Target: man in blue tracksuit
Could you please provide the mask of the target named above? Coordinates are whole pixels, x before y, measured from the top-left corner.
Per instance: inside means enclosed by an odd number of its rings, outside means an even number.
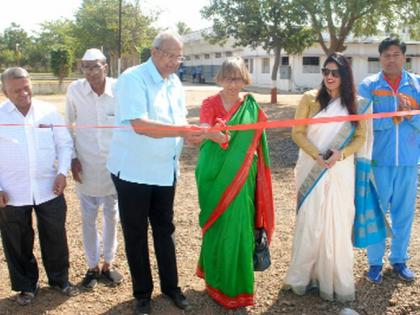
[[[408,258],[408,249],[415,208],[417,185],[417,163],[419,158],[420,144],[420,115],[400,117],[373,119],[374,137],[372,161],[374,175],[381,205],[385,211],[390,211],[392,238],[389,257],[389,261],[400,278],[406,281],[413,281],[416,275],[405,265]],[[364,79],[359,86],[359,94],[373,102],[373,113],[402,111],[412,109],[418,109],[420,101],[420,76],[404,71],[406,45],[397,38],[385,38],[379,45],[380,62],[383,70],[379,73]],[[370,267],[367,276],[368,280],[378,284],[382,282],[382,268],[385,251],[385,241],[378,243],[368,247],[367,252]]]

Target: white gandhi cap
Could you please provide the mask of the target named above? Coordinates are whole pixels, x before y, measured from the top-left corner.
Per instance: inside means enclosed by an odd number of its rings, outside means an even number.
[[[87,49],[85,53],[82,58],[82,61],[91,61],[102,60],[106,61],[106,57],[105,56],[99,49],[95,48],[90,48],[92,49]]]

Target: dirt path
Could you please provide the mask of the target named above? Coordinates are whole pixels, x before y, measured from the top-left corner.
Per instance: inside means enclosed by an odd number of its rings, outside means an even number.
[[[337,314],[343,307],[350,307],[362,314],[420,314],[420,281],[418,277],[414,283],[408,284],[400,282],[386,266],[385,279],[381,286],[373,285],[365,280],[364,273],[367,267],[364,250],[355,250],[355,266],[354,270],[358,300],[352,303],[343,304],[323,301],[314,292],[302,297],[298,297],[287,291],[282,290],[283,281],[290,257],[295,217],[295,197],[293,179],[293,165],[296,158],[296,148],[290,139],[290,129],[268,130],[271,153],[276,214],[276,232],[271,249],[272,259],[272,266],[268,271],[256,274],[256,305],[243,311],[242,314],[320,314]],[[120,228],[117,235],[120,241],[115,265],[124,273],[126,280],[120,287],[111,288],[101,284],[92,292],[83,291],[78,297],[67,299],[47,287],[45,272],[42,267],[37,240],[35,252],[40,266],[40,279],[41,289],[35,303],[28,307],[19,307],[13,302],[14,294],[10,289],[7,267],[3,252],[0,247],[0,315],[9,314],[128,314],[132,313],[131,285]],[[182,174],[178,185],[175,203],[176,239],[180,284],[194,309],[189,314],[217,315],[226,313],[224,309],[213,302],[205,293],[203,282],[194,275],[202,235],[198,226],[198,206],[194,172],[197,156],[197,148],[186,146],[181,159]],[[69,186],[66,191],[68,207],[67,231],[71,257],[71,266],[70,275],[73,282],[79,283],[84,275],[86,268],[81,235],[81,221],[78,201],[75,194],[73,181],[69,179]],[[280,105],[268,105],[269,96],[256,94],[256,98],[261,103],[271,119],[284,119],[293,117],[294,109],[300,95],[280,96]],[[151,245],[151,253],[155,283],[155,289],[152,302],[153,314],[182,314],[170,302],[160,294],[155,262]],[[188,89],[187,94],[189,110],[189,121],[198,122],[198,108],[203,98],[214,93],[215,88],[207,87],[203,89]],[[411,259],[408,264],[420,275],[420,218],[418,214],[420,206],[418,202],[417,213],[411,243]],[[62,112],[64,96],[43,96],[39,98],[56,103]]]

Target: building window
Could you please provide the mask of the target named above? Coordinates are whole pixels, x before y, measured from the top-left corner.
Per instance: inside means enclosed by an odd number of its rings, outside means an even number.
[[[262,68],[261,73],[270,73],[270,59],[268,58],[263,58],[262,61]]]
[[[215,58],[221,58],[222,56],[221,52],[216,52],[215,54]]]
[[[303,73],[319,73],[320,71],[319,61],[319,57],[303,57]]]
[[[282,57],[281,60],[281,65],[286,66],[284,65],[289,65],[289,58],[287,55],[286,57]]]
[[[251,59],[244,59],[245,64],[249,72],[249,73],[253,73],[253,61],[255,60]]]
[[[369,57],[368,60],[368,73],[375,73],[379,72],[381,68],[380,65],[379,58],[373,57]]]
[[[225,56],[227,57],[231,57],[232,56],[232,52],[231,51],[227,51],[226,53],[225,51]]]
[[[200,59],[200,55],[194,55],[194,59],[199,60]]]
[[[210,54],[204,54],[204,59],[210,59]]]
[[[186,60],[186,61],[190,61],[191,60],[191,56],[185,56]]]

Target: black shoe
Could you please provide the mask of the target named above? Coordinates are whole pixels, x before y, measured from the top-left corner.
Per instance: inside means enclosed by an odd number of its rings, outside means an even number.
[[[98,283],[98,281],[100,277],[100,273],[99,269],[92,269],[94,270],[89,269],[86,273],[86,274],[83,280],[82,281],[82,286],[86,288],[87,289],[92,289],[96,287]]]
[[[135,306],[135,314],[138,315],[146,315],[150,314],[151,310],[150,299],[142,298],[144,299],[136,299]]]
[[[187,311],[191,310],[191,306],[184,295],[182,293],[180,290],[177,290],[172,293],[163,293],[168,296],[177,307],[183,310]]]

